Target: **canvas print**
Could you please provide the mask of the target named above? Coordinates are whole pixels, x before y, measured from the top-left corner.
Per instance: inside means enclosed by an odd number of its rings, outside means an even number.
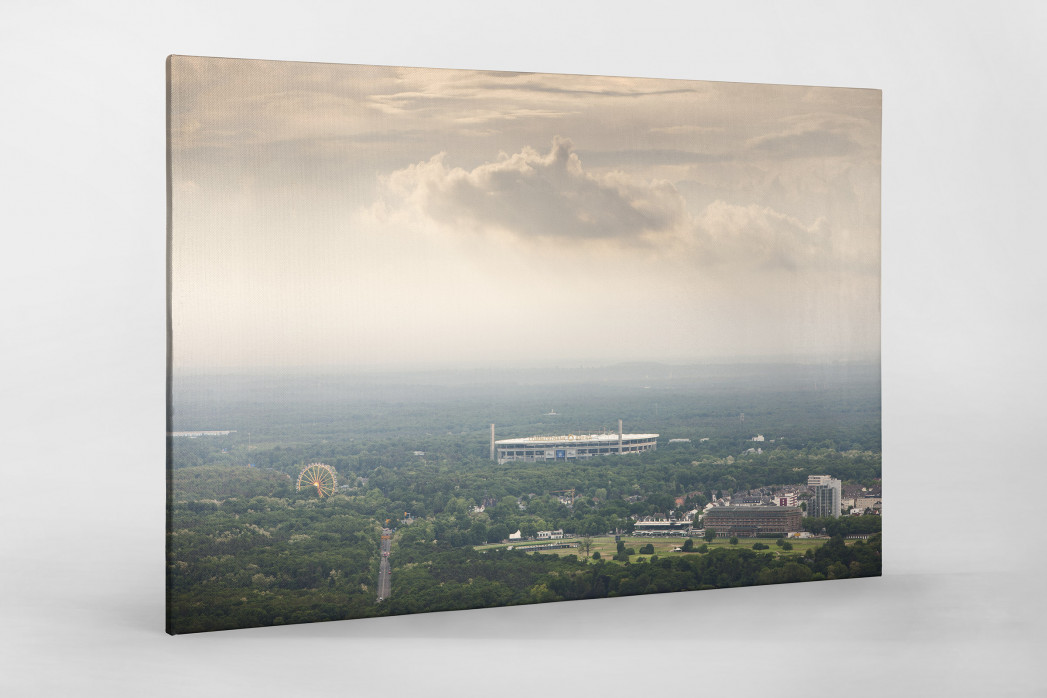
[[[243,60],[174,56],[168,58],[169,296],[167,631],[174,634],[390,615],[873,576],[881,574],[880,219],[881,92],[869,89]]]

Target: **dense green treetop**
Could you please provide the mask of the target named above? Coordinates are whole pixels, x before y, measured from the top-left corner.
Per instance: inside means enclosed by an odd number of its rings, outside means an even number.
[[[769,551],[687,545],[689,555],[656,556],[644,545],[645,562],[629,561],[630,550],[622,544],[614,560],[588,558],[588,548],[565,556],[498,550],[476,551],[472,546],[499,541],[518,529],[527,536],[556,528],[582,537],[632,529],[635,517],[701,508],[711,496],[773,485],[802,485],[810,474],[828,474],[848,482],[872,483],[881,477],[879,377],[875,367],[671,367],[644,364],[603,373],[567,370],[543,382],[526,373],[473,383],[474,375],[410,378],[305,376],[275,380],[253,376],[175,378],[174,429],[236,430],[226,436],[170,437],[168,570],[169,629],[182,632],[582,598],[874,575],[879,574],[879,536],[847,546],[840,537],[801,557],[786,543]],[[588,432],[615,428],[620,417],[629,431],[661,433],[658,451],[575,461],[494,463],[488,459],[489,422],[497,422],[499,437]],[[338,473],[339,493],[324,499],[293,489],[299,471],[311,462],[325,462]],[[392,597],[378,604],[376,591],[381,526],[394,528]],[[805,521],[809,529],[835,536],[879,532],[879,516]],[[575,489],[573,507],[562,502],[553,492]],[[668,438],[689,438],[691,442],[667,445]]]

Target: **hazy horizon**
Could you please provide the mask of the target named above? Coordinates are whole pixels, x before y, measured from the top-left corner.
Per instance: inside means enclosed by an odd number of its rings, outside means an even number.
[[[513,364],[606,365],[632,361],[814,363],[879,360],[880,92],[867,90],[605,77],[227,60],[176,56],[171,58],[172,367],[178,373],[254,369],[398,371]]]
[[[501,434],[511,425],[536,433],[556,429],[612,428],[623,418],[630,429],[694,428],[729,415],[748,414],[753,428],[759,429],[769,404],[791,404],[797,419],[854,419],[854,410],[880,412],[880,373],[878,364],[799,365],[737,364],[678,366],[637,362],[601,367],[498,370],[387,372],[248,371],[173,376],[171,430],[238,429],[270,434],[288,430],[300,438],[303,430],[324,433],[332,425],[374,433],[434,432],[434,421],[453,426],[452,433],[486,433],[490,423],[496,423]]]
[[[590,372],[644,369],[686,373],[701,370],[711,371],[741,369],[757,369],[766,370],[778,367],[789,369],[818,368],[830,369],[880,367],[880,356],[866,358],[842,359],[820,359],[816,357],[790,360],[762,357],[742,359],[723,357],[702,361],[682,362],[645,360],[590,362],[567,359],[542,362],[532,361],[456,363],[452,362],[441,363],[334,365],[323,364],[175,367],[173,373],[175,377],[193,377],[213,375],[236,376],[378,376],[407,376],[433,374],[547,373],[566,372]]]

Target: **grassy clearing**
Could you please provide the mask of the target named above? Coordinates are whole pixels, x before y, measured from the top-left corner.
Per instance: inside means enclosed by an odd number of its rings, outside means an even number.
[[[787,552],[791,554],[802,554],[808,550],[817,548],[825,543],[827,539],[788,539],[794,548],[790,551],[784,551],[775,544],[776,538],[739,538],[737,545],[731,545],[728,538],[718,538],[707,544],[710,551],[720,548],[737,549],[751,549],[754,543],[759,542],[768,546],[768,550],[756,552]],[[695,555],[700,553],[674,552],[674,548],[681,547],[686,539],[682,537],[653,537],[621,536],[626,548],[639,549],[650,542],[654,548],[654,555],[661,557],[681,555]],[[591,552],[600,552],[602,558],[608,560],[616,554],[616,544],[613,536],[593,537]],[[561,549],[533,551],[546,554],[583,556],[582,552],[578,547]],[[507,548],[506,544],[477,545],[476,550]],[[697,549],[707,542],[701,538],[694,538],[694,545]],[[651,554],[630,556],[630,561],[635,561],[639,558],[649,559]],[[578,543],[578,538],[569,538],[553,542]],[[530,541],[513,545],[528,545],[536,542]],[[849,545],[855,541],[847,541]]]

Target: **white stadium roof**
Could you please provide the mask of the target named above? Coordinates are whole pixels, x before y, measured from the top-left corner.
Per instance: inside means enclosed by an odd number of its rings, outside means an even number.
[[[617,433],[603,433],[599,434],[575,435],[534,436],[510,439],[498,440],[495,444],[504,445],[529,444],[533,445],[554,443],[559,444],[565,444],[590,443],[594,442],[612,444],[617,444],[619,437]],[[659,438],[659,434],[622,434],[622,441],[641,439],[647,440]]]

